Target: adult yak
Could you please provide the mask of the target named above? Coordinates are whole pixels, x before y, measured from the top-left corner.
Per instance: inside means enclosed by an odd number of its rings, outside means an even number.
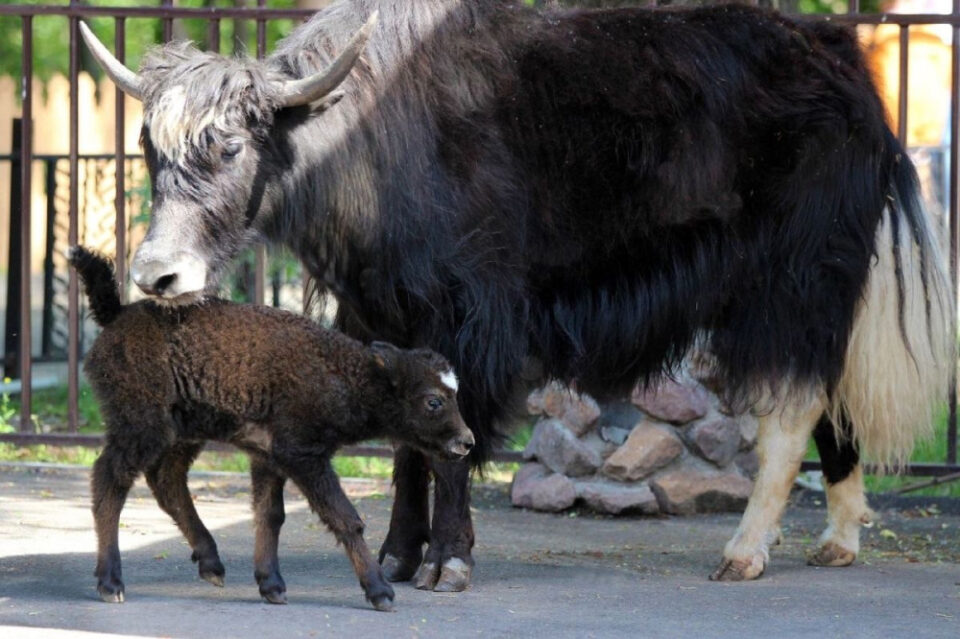
[[[889,127],[851,31],[738,6],[685,10],[538,11],[504,0],[340,0],[297,29],[265,60],[229,59],[182,44],[163,46],[146,57],[138,74],[121,66],[85,28],[87,43],[119,87],[144,102],[143,143],[153,187],[152,222],[130,270],[140,289],[174,303],[193,301],[210,289],[229,260],[258,237],[289,246],[339,303],[339,326],[356,336],[436,349],[453,361],[460,377],[459,403],[476,436],[475,464],[488,459],[519,383],[559,377],[586,391],[613,392],[670,372],[694,343],[708,347],[731,402],[758,413],[760,470],[745,514],[713,578],[750,579],[762,574],[790,487],[813,431],[825,463],[830,523],[811,561],[820,565],[847,565],[856,557],[860,525],[869,521],[858,458],[861,451],[881,463],[901,462],[945,390],[950,352],[950,289],[919,200],[914,170]],[[396,497],[390,529],[380,555],[387,577],[442,591],[466,588],[473,567],[468,465],[425,458],[407,447],[396,451]],[[431,471],[435,479],[435,512],[430,523],[427,494]]]

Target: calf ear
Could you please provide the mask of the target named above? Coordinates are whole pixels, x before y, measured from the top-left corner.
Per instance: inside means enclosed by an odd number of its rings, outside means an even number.
[[[372,361],[375,368],[389,379],[393,386],[398,386],[400,379],[400,374],[399,367],[401,353],[400,349],[386,342],[374,342],[369,346],[372,353]]]

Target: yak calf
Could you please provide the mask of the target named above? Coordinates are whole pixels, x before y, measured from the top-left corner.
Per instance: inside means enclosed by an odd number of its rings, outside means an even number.
[[[68,255],[83,281],[95,320],[104,328],[87,355],[85,370],[102,410],[107,429],[105,448],[94,465],[92,483],[93,507],[98,543],[96,575],[102,600],[122,603],[124,596],[118,541],[119,516],[128,491],[141,471],[161,507],[172,517],[189,542],[202,579],[222,586],[224,571],[214,539],[198,517],[187,488],[187,470],[207,440],[235,443],[250,455],[256,530],[255,573],[261,595],[274,604],[285,602],[285,585],[278,569],[277,542],[283,519],[282,491],[286,477],[291,478],[346,551],[368,600],[379,610],[391,610],[394,593],[362,538],[364,524],[344,493],[329,460],[339,446],[375,437],[389,437],[439,457],[460,458],[468,453],[475,441],[457,409],[457,380],[448,361],[430,350],[402,350],[384,342],[365,345],[340,333],[323,329],[304,317],[266,307],[234,304],[215,299],[188,306],[166,306],[149,300],[122,306],[111,264],[106,258],[77,246]]]

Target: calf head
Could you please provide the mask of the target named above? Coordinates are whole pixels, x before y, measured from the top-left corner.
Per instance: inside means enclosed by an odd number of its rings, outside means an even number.
[[[474,444],[474,436],[461,417],[456,397],[458,388],[457,378],[450,363],[440,355],[428,349],[402,350],[385,342],[376,342],[371,346],[373,365],[377,373],[387,379],[393,392],[392,408],[385,417],[391,421],[387,426],[390,435],[394,438],[430,454],[451,458],[467,456]]]
[[[275,139],[276,116],[282,110],[310,106],[302,115],[321,112],[341,96],[335,89],[344,81],[361,53],[378,17],[375,12],[331,63],[313,76],[291,80],[261,61],[251,58],[231,59],[214,53],[202,52],[187,43],[170,43],[146,55],[140,73],[134,73],[117,60],[82,22],[79,27],[90,51],[104,70],[124,92],[144,103],[144,118],[141,139],[151,181],[152,202],[150,227],[131,264],[131,278],[145,293],[175,303],[188,302],[212,289],[224,265],[259,236],[271,213],[281,208],[281,179],[290,169],[290,152]]]

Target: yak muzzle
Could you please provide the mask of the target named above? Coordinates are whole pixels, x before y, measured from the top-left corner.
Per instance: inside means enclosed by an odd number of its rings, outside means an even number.
[[[449,440],[446,446],[447,451],[453,456],[458,457],[463,457],[469,454],[475,443],[474,435],[469,430],[464,434],[456,436]]]
[[[170,259],[142,259],[138,254],[131,266],[131,276],[135,284],[148,296],[171,299],[190,294],[202,293],[206,285],[206,263],[191,253],[182,252],[173,254]]]

